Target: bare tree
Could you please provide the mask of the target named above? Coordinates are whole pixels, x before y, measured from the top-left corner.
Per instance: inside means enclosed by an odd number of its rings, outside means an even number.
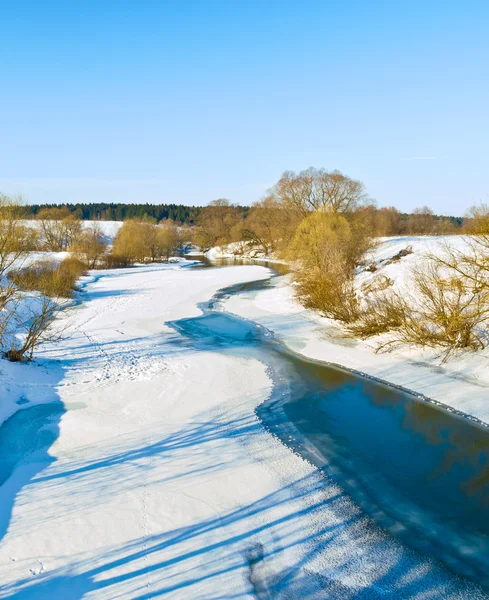
[[[170,221],[157,225],[153,222],[149,221],[145,221],[127,220],[119,230],[113,244],[113,255],[125,259],[129,262],[142,262],[149,260],[152,262],[166,258],[166,259],[179,249],[181,241],[176,225]]]
[[[52,326],[57,315],[63,307],[62,303],[42,294],[28,296],[24,294],[16,298],[16,306],[12,308],[12,319],[15,329],[15,336],[12,336],[12,345],[5,355],[7,359],[13,362],[19,362],[32,359],[35,351],[39,346],[47,342],[58,341],[62,336],[62,330]]]
[[[283,207],[271,196],[267,196],[259,202],[253,204],[247,217],[242,226],[242,238],[251,244],[260,247],[265,255],[275,251],[286,246],[293,236],[297,225],[290,212]]]
[[[95,223],[83,229],[71,248],[74,255],[90,269],[96,268],[99,262],[105,253],[108,245],[106,237],[98,223]]]
[[[148,244],[149,240],[147,235],[147,227],[157,229],[150,223],[144,224],[134,220],[126,220],[115,237],[113,242],[112,253],[117,256],[130,262],[141,262],[150,257],[151,250]]]
[[[33,232],[27,227],[22,219],[22,213],[20,201],[15,199],[11,199],[0,194],[0,279],[5,273],[5,272],[15,264],[18,265],[23,262],[28,252],[33,249]]]
[[[375,233],[379,236],[391,236],[403,233],[403,222],[401,213],[394,207],[392,206],[378,209],[375,220]]]
[[[427,235],[435,233],[436,220],[433,211],[427,205],[419,208],[414,209],[408,218],[408,229],[409,233],[419,235]]]
[[[0,289],[0,348],[5,348],[5,333],[8,329],[14,315],[14,311],[12,309],[17,290],[14,285],[3,285]]]
[[[204,253],[214,246],[223,246],[233,241],[233,237],[232,233],[237,223],[242,219],[238,208],[232,205],[230,201],[226,199],[217,199],[209,203],[201,212],[198,219],[195,234],[195,240]]]
[[[331,171],[312,167],[297,173],[291,171],[285,171],[280,179],[268,193],[283,206],[297,213],[303,218],[312,211],[326,211],[336,213],[346,213],[354,210],[367,199],[364,183],[350,178],[337,170]]]
[[[45,248],[50,251],[56,252],[68,250],[76,242],[82,231],[81,221],[66,208],[47,208],[40,210],[37,216],[40,226],[42,242]]]
[[[298,262],[294,275],[296,280],[298,296],[306,306],[320,310],[325,316],[349,323],[356,319],[358,311],[358,300],[354,286],[355,267],[371,243],[366,231],[362,229],[355,230],[350,222],[342,215],[333,213],[313,212],[300,225],[289,248],[289,258]]]
[[[159,257],[163,257],[167,260],[181,248],[182,244],[182,238],[178,228],[175,223],[169,220],[159,224],[157,238]]]

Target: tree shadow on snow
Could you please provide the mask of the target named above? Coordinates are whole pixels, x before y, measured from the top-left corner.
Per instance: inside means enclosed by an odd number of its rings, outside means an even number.
[[[259,599],[317,600],[326,598],[350,600],[370,599],[449,598],[454,593],[464,593],[464,583],[438,571],[437,567],[426,563],[421,566],[412,552],[387,553],[384,565],[380,559],[387,540],[374,536],[363,516],[345,510],[345,494],[331,489],[325,494],[325,482],[314,473],[261,498],[257,501],[184,527],[178,527],[160,534],[144,536],[118,548],[108,548],[91,558],[76,560],[68,567],[21,580],[3,589],[0,598],[26,600],[41,598],[77,600],[89,593],[102,597],[121,597],[139,600],[167,597],[200,599],[243,598],[248,594]],[[372,556],[377,556],[374,573],[370,563]],[[326,514],[337,518],[325,519]]]
[[[35,476],[56,460],[48,451],[59,435],[59,423],[65,411],[63,404],[55,390],[56,386],[63,376],[59,365],[51,365],[49,360],[36,364],[15,365],[16,376],[20,378],[19,389],[22,394],[17,402],[23,406],[0,426],[0,541],[8,530],[16,497],[22,488],[33,480]],[[47,368],[51,376],[43,391],[43,403],[31,405],[29,396],[39,385],[36,380],[36,367]],[[28,380],[34,375],[32,383]]]

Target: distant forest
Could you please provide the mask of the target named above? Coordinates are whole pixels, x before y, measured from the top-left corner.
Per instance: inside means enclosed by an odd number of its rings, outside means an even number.
[[[82,220],[122,221],[128,219],[144,219],[152,218],[159,222],[168,219],[183,224],[194,225],[203,207],[188,206],[173,204],[130,204],[108,203],[78,203],[61,205],[53,204],[34,204],[25,206],[26,216],[35,217],[42,209],[65,208]],[[237,207],[244,217],[248,213],[249,207]]]
[[[35,218],[42,209],[65,208],[82,220],[105,221],[123,221],[127,219],[138,219],[153,218],[158,222],[169,219],[177,223],[192,225],[196,224],[199,216],[205,207],[193,206],[187,206],[179,204],[147,204],[93,203],[77,203],[75,204],[34,204],[25,206],[26,216]],[[434,220],[447,219],[456,230],[461,229],[464,222],[464,217],[445,217],[434,215]],[[243,206],[235,206],[244,219],[249,212],[251,207]],[[401,213],[401,220],[407,225],[409,213]]]

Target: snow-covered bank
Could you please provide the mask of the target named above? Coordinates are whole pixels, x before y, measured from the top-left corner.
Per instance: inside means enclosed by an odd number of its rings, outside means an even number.
[[[257,266],[189,270],[178,265],[160,265],[104,273],[87,287],[84,301],[69,318],[71,337],[43,351],[41,360],[58,366],[61,376],[52,389],[66,409],[48,456],[35,454],[26,457],[0,491],[8,528],[0,548],[0,598],[68,600],[102,598],[145,599],[163,597],[188,599],[227,598],[321,599],[326,598],[483,598],[476,588],[453,577],[431,561],[407,549],[375,527],[337,487],[263,429],[253,410],[270,394],[271,383],[263,364],[250,356],[222,352],[220,347],[200,348],[175,330],[170,322],[200,314],[198,303],[209,299],[220,287],[268,277],[269,271]],[[13,509],[6,501],[6,495],[14,499]]]
[[[440,352],[406,347],[399,348],[389,353],[376,353],[376,340],[365,342],[346,337],[337,323],[303,307],[295,300],[292,279],[288,276],[275,281],[269,289],[231,297],[225,303],[226,310],[258,322],[273,332],[291,349],[307,357],[344,366],[404,387],[468,414],[489,424],[489,348],[483,351],[460,353],[447,362],[442,363]],[[434,251],[447,241],[460,246],[464,243],[461,237],[452,236],[441,238],[418,237],[385,239],[368,258],[367,263],[376,262],[377,268],[376,272],[363,271],[357,278],[358,287],[371,282],[374,277],[380,274],[388,276],[400,290],[409,283],[408,274],[411,267],[422,259],[424,252]],[[388,260],[410,245],[414,252],[397,260]]]
[[[269,263],[273,263],[284,264],[285,261],[279,258],[273,253],[266,254],[263,250],[256,246],[251,246],[245,242],[235,242],[224,246],[217,246],[212,248],[205,253],[206,258],[212,261],[222,259],[244,259],[252,261],[265,261]]]

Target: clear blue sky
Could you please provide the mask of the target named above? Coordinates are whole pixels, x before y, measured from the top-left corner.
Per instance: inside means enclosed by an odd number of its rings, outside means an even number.
[[[489,2],[440,0],[373,1],[205,0],[197,1],[131,0],[0,0],[0,190],[6,193],[22,192],[30,202],[122,201],[179,202],[199,205],[219,196],[244,204],[257,200],[285,169],[298,170],[312,166],[336,169],[363,180],[379,206],[393,204],[406,211],[425,203],[442,214],[462,214],[473,203],[489,199]]]

